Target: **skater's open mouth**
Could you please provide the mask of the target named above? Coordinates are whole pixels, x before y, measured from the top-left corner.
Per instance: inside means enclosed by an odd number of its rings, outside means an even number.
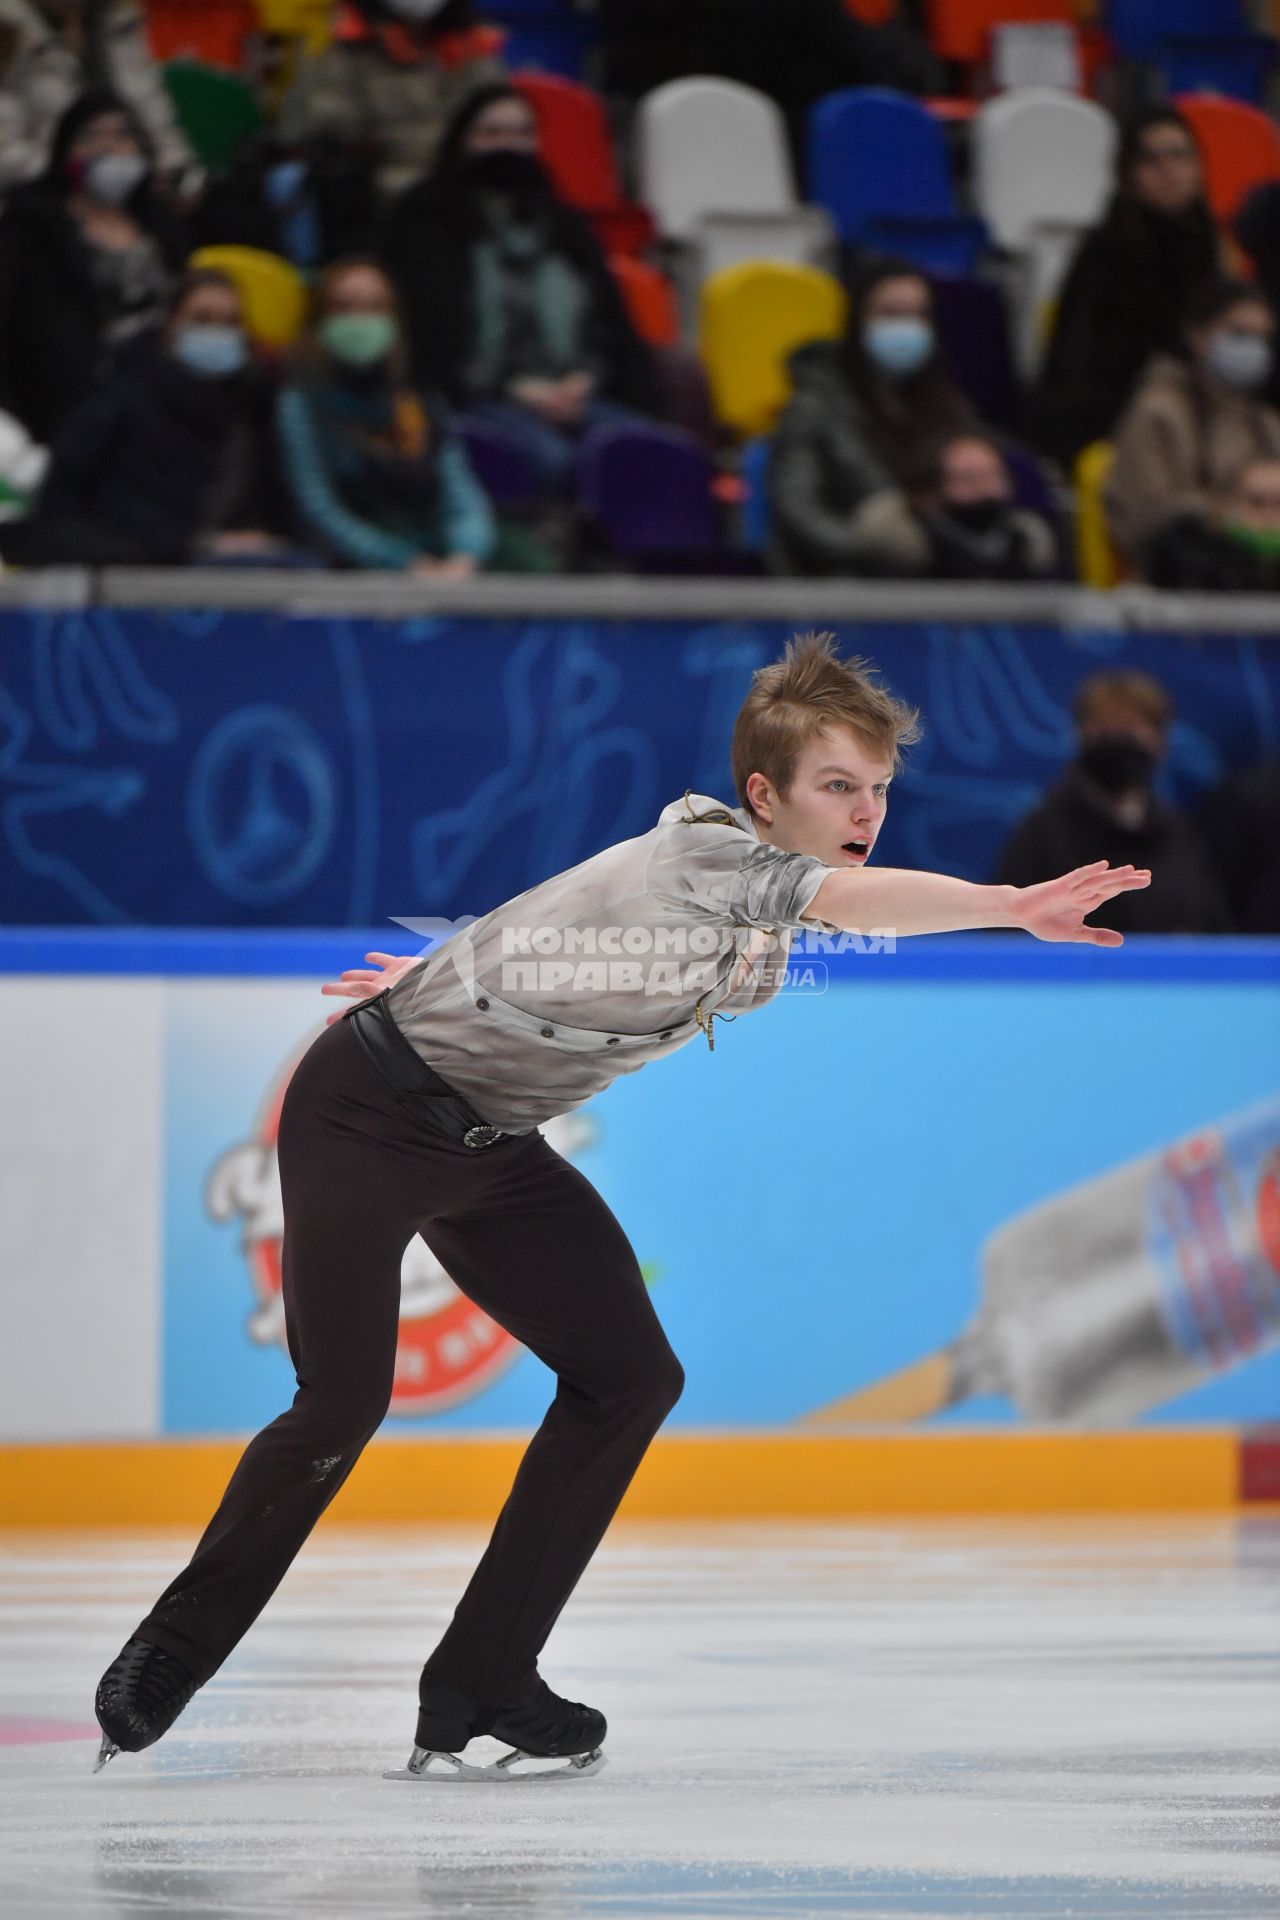
[[[857,857],[866,857],[869,851],[870,842],[864,839],[860,840],[855,839],[843,844],[843,850]]]

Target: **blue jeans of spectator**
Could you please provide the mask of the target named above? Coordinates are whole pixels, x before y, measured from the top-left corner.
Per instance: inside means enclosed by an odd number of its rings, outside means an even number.
[[[572,494],[579,440],[595,426],[647,424],[644,416],[632,409],[607,400],[592,400],[574,425],[562,427],[551,424],[523,404],[506,398],[478,401],[467,407],[465,415],[505,432],[531,462],[548,494],[564,496]]]

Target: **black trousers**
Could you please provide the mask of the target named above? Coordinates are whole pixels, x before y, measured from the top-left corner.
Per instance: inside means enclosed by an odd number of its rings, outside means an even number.
[[[550,1367],[559,1379],[554,1399],[522,1460],[491,1540],[425,1670],[492,1705],[519,1699],[534,1688],[538,1653],[603,1535],[652,1438],[681,1392],[684,1376],[650,1302],[636,1259],[620,1224],[590,1182],[535,1131],[477,1151],[430,1129],[411,1096],[394,1093],[365,1055],[347,1021],[338,1021],[314,1041],[291,1077],[279,1121],[278,1152],[284,1206],[283,1287],[288,1343],[299,1383],[292,1405],[249,1443],[190,1561],[135,1631],[209,1677],[255,1620],[388,1411],[397,1341],[401,1261],[408,1241],[420,1232],[460,1290]]]

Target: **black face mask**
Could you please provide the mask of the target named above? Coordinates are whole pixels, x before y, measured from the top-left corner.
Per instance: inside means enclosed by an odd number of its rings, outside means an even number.
[[[1096,785],[1106,793],[1117,794],[1151,787],[1156,771],[1156,756],[1138,741],[1126,734],[1108,734],[1100,736],[1081,748],[1077,756],[1077,764]]]
[[[987,534],[999,525],[1005,513],[1007,504],[1002,497],[989,497],[964,502],[946,503],[944,510],[947,517],[966,530],[976,534]]]
[[[464,163],[465,176],[469,184],[481,191],[520,193],[532,193],[545,185],[545,177],[540,162],[534,154],[514,149],[499,148],[467,156]]]

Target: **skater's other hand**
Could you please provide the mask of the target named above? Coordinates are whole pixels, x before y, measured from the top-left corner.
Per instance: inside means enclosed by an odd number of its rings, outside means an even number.
[[[1118,895],[1150,885],[1151,871],[1127,866],[1112,868],[1105,860],[1075,870],[1059,878],[1039,884],[1015,889],[1014,923],[1044,941],[1089,943],[1114,948],[1123,944],[1123,934],[1113,929],[1085,924],[1084,916]]]
[[[381,992],[417,963],[419,956],[398,956],[377,952],[366,953],[365,960],[376,963],[374,968],[350,969],[343,972],[338,982],[328,982],[320,988],[322,994],[360,1001]],[[343,1017],[346,1009],[328,1015],[325,1025],[331,1025]]]

